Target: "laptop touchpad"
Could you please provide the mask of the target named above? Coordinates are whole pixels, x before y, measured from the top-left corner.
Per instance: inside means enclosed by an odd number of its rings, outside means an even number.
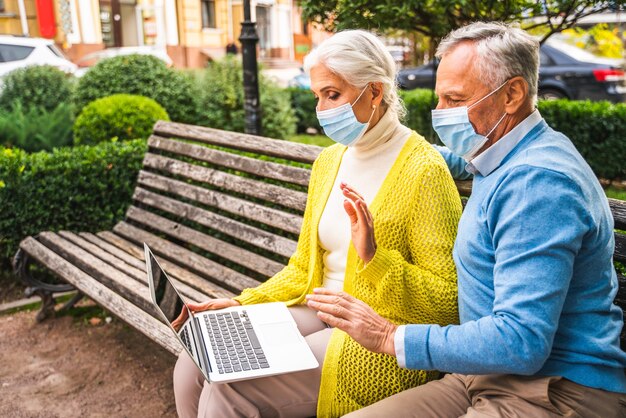
[[[300,337],[292,323],[286,322],[280,322],[276,323],[272,323],[260,324],[257,326],[267,344],[272,345],[281,345],[296,344],[300,342]]]

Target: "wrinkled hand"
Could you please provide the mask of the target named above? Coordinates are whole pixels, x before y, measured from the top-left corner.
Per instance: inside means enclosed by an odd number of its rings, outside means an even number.
[[[234,306],[240,306],[239,302],[233,299],[225,298],[220,298],[218,299],[212,299],[202,303],[188,303],[189,308],[194,312],[200,312],[208,310],[215,310],[229,307]]]
[[[376,244],[375,240],[373,218],[362,196],[343,181],[340,186],[345,198],[344,203],[344,209],[350,218],[351,226],[351,234],[352,242],[359,257],[367,264],[374,256],[376,252]]]
[[[316,288],[313,295],[307,295],[307,305],[311,308],[318,311],[317,315],[324,322],[345,332],[361,345],[372,352],[389,354],[395,357],[395,350],[394,337],[397,326],[379,315],[365,303],[343,292],[338,292],[323,288]]]

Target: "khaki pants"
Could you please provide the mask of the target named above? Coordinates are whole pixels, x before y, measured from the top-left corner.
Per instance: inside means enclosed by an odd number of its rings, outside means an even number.
[[[626,418],[626,395],[586,387],[560,377],[530,377],[510,375],[486,375],[482,376],[450,374],[441,379],[400,393],[348,415],[349,418],[410,417],[430,418],[521,417],[537,418],[560,417],[593,418]]]
[[[305,306],[296,306],[289,309],[297,324],[300,331],[311,348],[320,365],[317,369],[223,384],[208,384],[185,350],[180,354],[174,370],[174,389],[177,412],[180,418],[199,417],[305,417],[315,416],[321,377],[322,364],[332,329],[318,319],[314,311]]]

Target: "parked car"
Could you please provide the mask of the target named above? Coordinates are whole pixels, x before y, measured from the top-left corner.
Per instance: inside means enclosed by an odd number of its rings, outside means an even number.
[[[60,49],[56,46],[52,40],[41,38],[35,38],[6,35],[0,35],[0,78],[13,70],[33,65],[51,65],[67,73],[73,73],[78,69],[77,65],[68,60]]]
[[[540,60],[538,94],[541,99],[555,99],[566,98],[576,100],[607,100],[613,102],[626,102],[626,74],[623,67],[623,61],[598,57],[584,50],[558,40],[548,40],[540,48]],[[432,89],[435,85],[436,62],[431,62],[419,67],[401,70],[398,75],[398,85],[403,89],[427,88]]]

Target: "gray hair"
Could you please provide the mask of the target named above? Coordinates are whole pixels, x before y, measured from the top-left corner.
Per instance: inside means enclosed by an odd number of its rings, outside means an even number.
[[[310,75],[310,69],[319,63],[325,65],[330,71],[346,80],[351,85],[361,90],[368,84],[374,82],[380,82],[383,86],[383,97],[382,102],[401,119],[405,116],[406,110],[398,94],[396,79],[397,70],[396,65],[391,55],[377,36],[362,30],[345,30],[337,33],[324,41],[306,56],[304,62],[304,71]]]
[[[534,106],[537,100],[538,84],[539,50],[539,42],[533,37],[519,27],[499,22],[476,22],[455,30],[446,36],[439,45],[435,55],[440,58],[465,41],[475,42],[478,58],[475,61],[475,66],[486,85],[494,89],[512,77],[520,76],[525,79],[529,87],[529,96]]]

